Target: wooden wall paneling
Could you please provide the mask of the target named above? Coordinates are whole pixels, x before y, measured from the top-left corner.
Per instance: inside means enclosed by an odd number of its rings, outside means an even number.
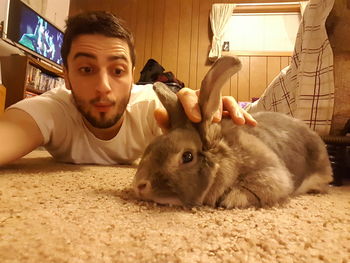
[[[237,75],[238,80],[238,84],[237,95],[236,99],[239,101],[251,101],[250,90],[250,86],[249,88],[250,82],[250,57],[246,56],[241,56],[239,57],[240,59],[242,64],[242,68],[238,73],[238,77]]]
[[[84,11],[103,10],[110,10],[111,7],[110,2],[111,1],[103,0],[98,2],[98,4],[96,4],[96,1],[92,0],[73,0],[75,1],[70,1],[70,10],[69,15],[71,16],[75,15]]]
[[[179,0],[165,0],[165,7],[164,14],[165,12],[164,23],[163,41],[162,58],[162,65],[166,71],[172,71],[175,75],[177,74],[176,69],[177,69],[178,53],[179,24],[180,14],[180,4]]]
[[[267,57],[267,85],[269,85],[272,81],[279,73],[280,71],[281,57]]]
[[[129,1],[126,3],[122,0],[116,0],[114,1],[110,1],[111,3],[111,9],[109,10],[123,20],[126,24],[129,30],[130,30],[134,37],[134,44],[136,42],[135,37],[136,39],[136,32],[137,4],[137,0],[133,0]],[[139,72],[136,71],[140,68],[134,70],[134,82],[137,82],[139,78]],[[137,50],[136,52],[136,63],[140,62],[139,61],[139,56]],[[136,47],[135,45],[135,49],[136,51]]]
[[[116,0],[114,1],[110,1],[111,7],[111,9],[105,11],[110,11],[116,15],[120,18],[126,23],[128,27],[132,32],[134,35],[134,31],[132,31],[130,25],[131,7],[133,1],[123,4],[122,3],[120,0]]]
[[[147,14],[145,19],[146,21],[146,29],[144,53],[144,57],[143,62],[141,67],[141,71],[148,59],[152,58],[152,49],[153,41],[152,37],[153,33],[153,23],[155,8],[154,4],[154,0],[148,0],[147,10]]]
[[[97,8],[98,8],[97,10],[106,11],[110,11],[111,13],[112,9],[112,2],[114,1],[104,0],[100,0],[98,3]],[[92,10],[96,10],[95,4],[96,1],[92,0],[91,3]],[[85,5],[85,2],[84,3]]]
[[[289,57],[281,57],[281,63],[280,68],[281,70],[290,64]]]
[[[89,4],[88,8],[90,9],[88,10],[95,10],[108,11],[112,11],[112,1],[104,0],[100,0],[98,3],[98,5],[96,5],[96,1],[92,0],[87,0],[89,1],[83,1],[83,7],[87,3]]]
[[[267,86],[267,57],[258,57],[252,56],[250,59],[250,94],[251,97],[260,97],[262,93],[263,93]]]
[[[189,69],[190,67],[189,81],[188,86],[193,89],[198,89],[200,86],[197,87],[197,75],[198,67],[197,69],[198,63],[198,52],[199,30],[199,20],[200,0],[192,0],[192,6],[191,27],[191,31],[190,52],[190,62]]]
[[[162,59],[163,39],[163,35],[166,30],[165,31],[164,25],[164,21],[165,11],[164,13],[165,5],[165,1],[163,0],[154,0],[154,6],[155,10],[153,16],[153,23],[152,40],[152,44],[151,57],[157,61],[158,63],[162,64]]]
[[[179,24],[179,28],[178,51],[178,57],[176,73],[176,77],[180,80],[184,82],[187,87],[189,85],[190,65],[190,56],[191,48],[190,50],[191,40],[191,27],[192,5],[192,0],[186,1],[180,1]]]
[[[137,32],[136,27],[137,23],[138,5],[137,0],[131,0],[126,2],[122,0],[117,0],[113,1],[108,1],[111,5],[110,9],[105,11],[110,11],[115,14],[120,18],[125,21],[126,24],[129,29],[132,33],[134,37],[135,48],[136,52],[136,65],[139,65],[139,52],[136,48],[137,44],[136,43],[136,37]],[[134,76],[134,80],[136,83],[139,77],[139,66],[136,70],[135,68]]]
[[[140,72],[143,67],[144,63],[144,57],[146,34],[146,29],[147,23],[146,25],[147,15],[147,8],[148,0],[143,0],[145,1],[138,1],[137,4],[137,13],[136,17],[137,17],[136,23],[135,36],[135,41],[136,57],[137,57],[134,76],[134,81],[137,82],[140,76]]]
[[[130,0],[132,1],[127,1],[127,5],[129,5],[129,13],[124,17],[129,17],[128,20],[128,24],[130,29],[134,36],[135,39],[136,35],[136,28],[138,17],[137,18],[138,8],[138,0]],[[118,9],[118,6],[126,3],[122,0],[116,0],[117,4],[115,6],[116,9]]]
[[[197,69],[197,88],[199,88],[202,80],[212,64],[208,62],[208,56],[210,48],[210,44],[211,32],[209,20],[209,14],[211,7],[211,0],[200,0],[199,19],[199,23],[198,46]]]

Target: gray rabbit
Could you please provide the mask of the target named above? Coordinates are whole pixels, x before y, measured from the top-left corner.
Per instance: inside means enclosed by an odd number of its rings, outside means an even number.
[[[152,200],[158,203],[188,206],[206,205],[214,207],[236,208],[271,206],[284,200],[290,196],[310,192],[326,192],[328,185],[332,180],[332,170],[325,146],[321,138],[301,121],[280,113],[270,112],[263,112],[252,115],[259,122],[256,127],[245,125],[240,126],[233,123],[231,119],[224,119],[219,123],[213,123],[212,119],[221,102],[221,89],[224,83],[234,74],[240,70],[241,64],[237,57],[222,57],[214,63],[202,82],[199,97],[199,104],[203,118],[201,122],[197,124],[191,122],[186,116],[183,109],[176,96],[165,84],[158,82],[154,84],[154,89],[170,116],[171,128],[170,132],[155,139],[146,149],[140,162],[133,184],[136,195],[141,199]]]

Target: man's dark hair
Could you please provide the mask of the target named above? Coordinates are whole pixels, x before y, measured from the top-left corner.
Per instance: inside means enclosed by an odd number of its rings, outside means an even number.
[[[134,41],[133,36],[122,20],[117,17],[111,13],[104,11],[92,11],[90,12],[81,13],[75,16],[69,17],[66,22],[66,28],[63,40],[61,51],[64,66],[68,68],[67,58],[71,48],[72,43],[77,36],[88,34],[98,34],[103,35],[107,37],[111,37],[118,38],[125,41],[128,45],[130,52],[131,60],[133,67],[135,64],[135,54]]]

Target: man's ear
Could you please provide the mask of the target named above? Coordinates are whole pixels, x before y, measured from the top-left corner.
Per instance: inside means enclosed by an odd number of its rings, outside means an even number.
[[[68,73],[68,69],[65,67],[63,67],[63,72],[64,76],[65,86],[68,90],[72,90],[71,89]]]
[[[132,71],[132,83],[134,83],[134,76],[135,70],[135,66],[133,66]]]

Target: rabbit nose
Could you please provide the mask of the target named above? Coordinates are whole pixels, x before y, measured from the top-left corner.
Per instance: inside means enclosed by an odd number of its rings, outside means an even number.
[[[138,182],[136,186],[136,191],[140,194],[144,195],[150,192],[151,187],[151,183],[149,181],[145,180]]]

